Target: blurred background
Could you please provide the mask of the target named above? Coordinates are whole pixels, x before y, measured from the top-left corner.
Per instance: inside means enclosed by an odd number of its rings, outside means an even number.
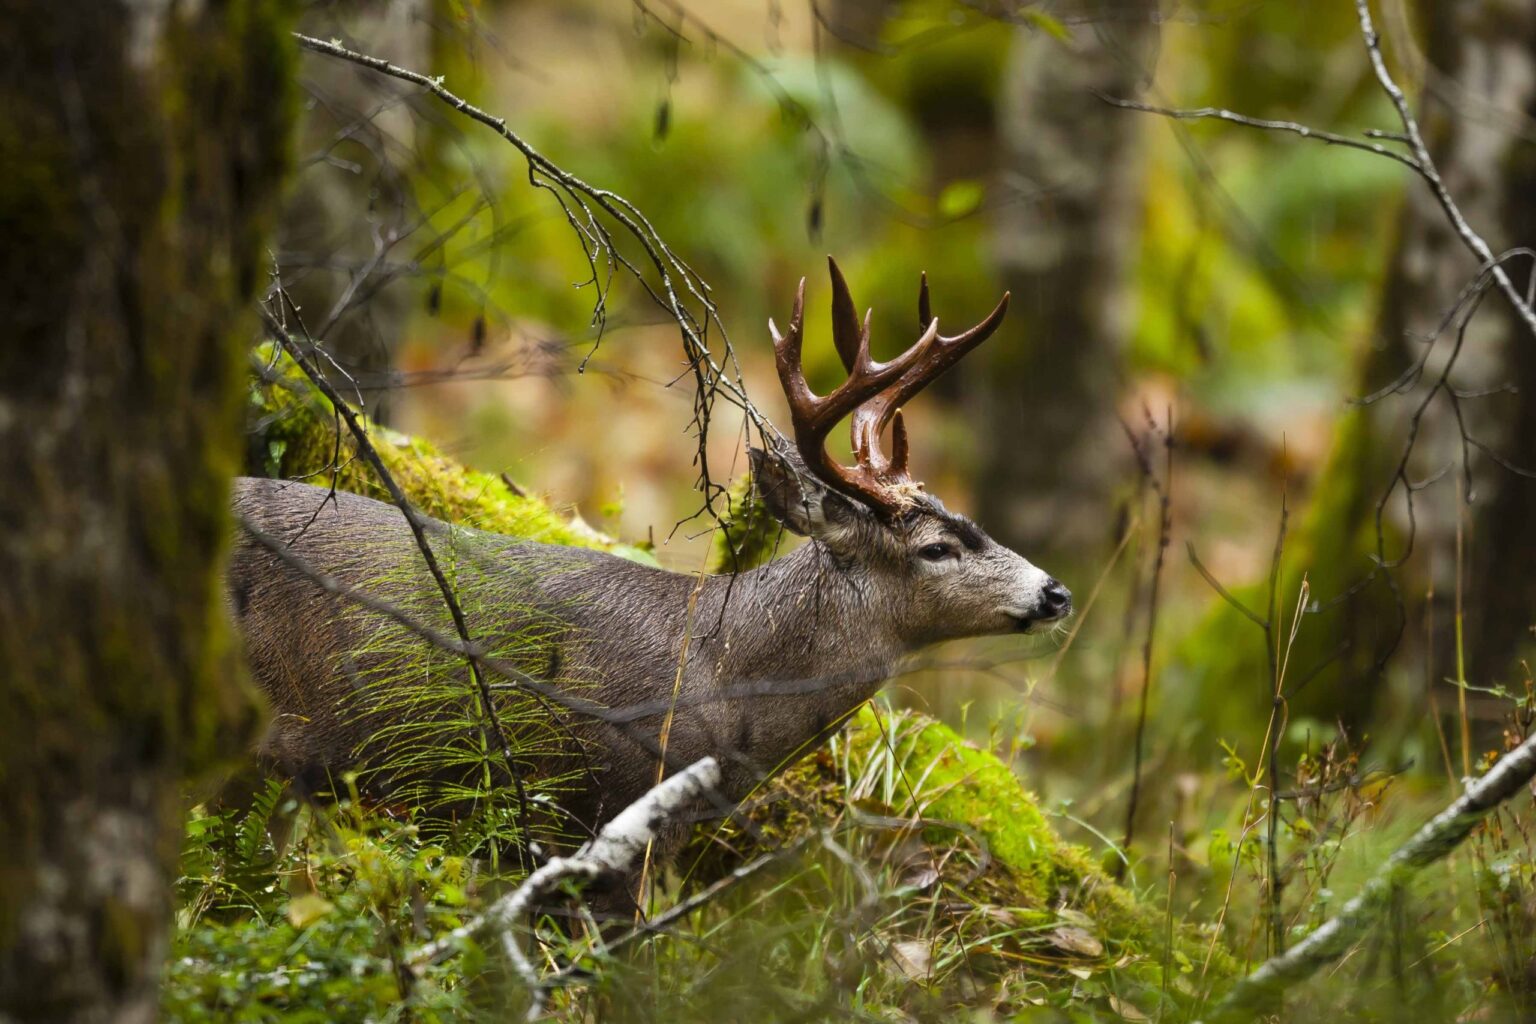
[[[766,322],[787,319],[797,279],[808,278],[808,365],[823,392],[840,378],[828,331],[825,255],[836,255],[885,357],[915,341],[918,274],[927,271],[939,320],[953,330],[981,319],[1006,289],[1014,298],[1003,330],[909,411],[916,473],[934,493],[1073,588],[1080,612],[1065,632],[934,649],[888,688],[895,701],[923,708],[1010,752],[1072,839],[1102,850],[1119,842],[1134,779],[1156,779],[1141,796],[1145,839],[1204,865],[1243,819],[1242,797],[1272,735],[1288,777],[1341,736],[1350,786],[1372,779],[1435,797],[1490,749],[1527,688],[1536,609],[1536,489],[1536,351],[1495,296],[1470,321],[1445,390],[1431,391],[1457,340],[1440,323],[1479,270],[1420,181],[1389,158],[1214,120],[1177,120],[1111,103],[1234,110],[1351,135],[1399,127],[1371,71],[1351,4],[1089,0],[1029,5],[996,0],[394,0],[309,7],[302,29],[443,79],[572,174],[629,198],[708,285],[721,319],[708,338],[722,361],[730,344],[752,402],[785,426]],[[699,492],[693,385],[675,323],[621,272],[599,302],[584,244],[513,146],[410,87],[346,63],[305,55],[302,153],[276,255],[285,280],[361,385],[374,416],[580,514],[683,571],[702,567],[712,535]],[[1536,236],[1536,127],[1531,120],[1536,16],[1492,1],[1386,3],[1379,26],[1451,191],[1496,251]],[[745,418],[719,404],[706,446],[712,480],[744,473]],[[1359,403],[1423,360],[1425,371],[1371,404]]]

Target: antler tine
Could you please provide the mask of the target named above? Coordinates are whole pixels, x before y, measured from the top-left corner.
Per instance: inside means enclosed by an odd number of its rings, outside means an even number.
[[[925,358],[902,374],[899,380],[884,391],[871,403],[879,408],[879,431],[883,430],[900,408],[929,384],[994,333],[1005,318],[1012,293],[1005,293],[990,315],[967,331],[955,336],[937,336],[927,350]],[[927,315],[930,332],[937,321],[931,316],[926,278],[924,274],[919,300],[920,317]]]
[[[878,475],[904,474],[906,468],[907,442],[904,425],[898,437],[893,434],[893,457],[887,459],[880,445],[880,434],[893,415],[899,415],[898,410],[888,401],[902,381],[911,375],[920,373],[925,365],[924,359],[939,340],[937,318],[930,318],[924,333],[904,355],[913,357],[912,364],[897,381],[854,409],[851,427],[853,448],[862,464]]]
[[[802,276],[798,285],[787,335],[781,335],[773,320],[769,319],[769,327],[775,350],[775,361],[782,385],[793,410],[797,402],[802,402],[813,397],[805,380],[801,363],[803,338],[803,313],[806,279]]]
[[[870,313],[860,323],[848,285],[834,259],[827,258],[832,287],[832,324],[835,347],[849,376],[827,396],[817,396],[807,385],[802,364],[804,279],[799,284],[788,332],[782,336],[770,319],[778,373],[791,411],[796,445],[807,466],[825,482],[887,514],[901,512],[921,487],[908,475],[908,436],[899,407],[998,329],[1010,301],[1007,294],[989,316],[968,331],[950,338],[938,334],[939,322],[932,314],[926,274],[920,280],[919,318],[924,332],[911,347],[887,363],[876,363],[870,356]],[[825,451],[825,440],[832,427],[851,413],[852,439],[857,465],[850,468],[832,460]],[[892,454],[888,458],[881,448],[881,433],[892,423]]]
[[[833,306],[834,339],[849,376],[827,396],[817,396],[806,383],[802,361],[804,280],[799,285],[789,329],[782,336],[771,319],[770,328],[774,343],[776,368],[790,408],[796,444],[808,467],[837,488],[881,507],[890,506],[891,498],[867,469],[868,461],[862,457],[856,470],[835,463],[825,452],[825,438],[841,419],[871,403],[885,389],[917,366],[936,337],[936,325],[903,354],[884,364],[873,361],[869,352],[870,316],[859,325],[850,293],[834,261],[828,260],[834,289]]]
[[[892,453],[890,464],[892,472],[901,475],[907,475],[908,469],[908,438],[901,411],[898,407],[893,414],[892,427]]]
[[[833,257],[829,255],[827,259],[833,292],[832,303],[832,328],[834,343],[846,371],[853,373],[856,358],[861,347],[867,347],[869,338],[869,320],[867,314],[861,331],[856,307],[845,279]]]

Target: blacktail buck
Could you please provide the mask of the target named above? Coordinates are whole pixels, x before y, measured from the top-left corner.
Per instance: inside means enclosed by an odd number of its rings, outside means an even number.
[[[849,376],[826,397],[810,391],[801,364],[805,281],[801,281],[788,327],[782,336],[770,320],[779,377],[791,410],[794,450],[750,452],[757,494],[781,525],[810,541],[758,569],[711,577],[665,571],[597,551],[528,542],[430,521],[428,536],[454,582],[477,643],[499,667],[511,663],[522,676],[489,673],[514,742],[518,772],[552,780],[572,838],[602,825],[657,782],[663,729],[667,763],[678,766],[712,754],[723,768],[723,797],[738,800],[763,778],[821,741],[878,688],[902,658],[924,646],[956,638],[1025,632],[1068,615],[1072,597],[1060,583],[944,505],[909,475],[902,406],[999,327],[1008,297],[980,324],[956,336],[941,336],[922,281],[919,340],[889,363],[871,360],[868,314],[861,323],[843,276],[831,260],[833,341]],[[506,787],[508,771],[490,779],[483,737],[475,740],[473,697],[461,656],[421,640],[411,622],[454,635],[406,520],[396,507],[366,498],[273,479],[240,479],[233,503],[244,523],[227,580],[251,667],[273,710],[261,757],[312,791],[330,791],[348,771],[379,801],[427,800],[411,787],[430,777],[447,786],[445,802],[472,798],[483,779]],[[841,464],[824,449],[829,431],[851,415],[855,466]],[[890,455],[880,440],[890,428]]]

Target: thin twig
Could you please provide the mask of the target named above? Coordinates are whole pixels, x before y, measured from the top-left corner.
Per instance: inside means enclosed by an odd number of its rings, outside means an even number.
[[[496,750],[504,762],[513,785],[518,805],[518,826],[522,841],[516,844],[520,866],[528,871],[532,851],[531,814],[525,784],[496,709],[495,698],[486,680],[480,658],[473,650],[474,641],[457,595],[441,567],[426,534],[426,523],[382,461],[359,416],[295,342],[270,310],[262,307],[261,316],[268,333],[301,369],[346,423],[360,453],[386,488],[405,518],[429,572],[438,586],[464,650],[464,656],[472,684],[482,707],[481,735],[485,747]]]
[[[1149,590],[1148,619],[1142,654],[1143,675],[1134,740],[1132,783],[1127,807],[1124,835],[1121,848],[1127,855],[1132,843],[1142,781],[1143,751],[1152,678],[1153,646],[1159,610],[1160,582],[1172,528],[1171,493],[1173,478],[1174,424],[1171,406],[1167,411],[1162,441],[1165,449],[1165,466],[1160,482],[1135,437],[1131,435],[1133,449],[1158,499],[1159,507],[1159,527]],[[1117,873],[1123,873],[1128,861],[1128,856],[1117,862]]]
[[[1405,95],[1390,74],[1380,48],[1380,39],[1372,21],[1368,0],[1356,0],[1356,9],[1365,45],[1377,81],[1394,106],[1404,129],[1404,141],[1418,163],[1418,172],[1428,185],[1459,238],[1483,265],[1492,265],[1494,280],[1532,334],[1536,337],[1536,313],[1525,297],[1520,294],[1485,240],[1471,228],[1442,180]]]
[[[707,453],[708,432],[713,399],[721,393],[740,410],[765,441],[781,435],[749,400],[729,338],[704,280],[674,252],[638,207],[619,194],[591,185],[553,162],[508,126],[504,118],[495,117],[445,88],[442,78],[429,76],[347,48],[339,42],[293,33],[300,47],[417,85],[458,112],[492,129],[525,157],[530,185],[549,191],[582,244],[591,275],[586,283],[598,288],[592,318],[600,333],[607,316],[607,296],[614,274],[622,270],[633,277],[652,300],[675,320],[681,333],[686,361],[696,383],[692,426],[697,442],[698,487],[704,498],[703,511],[715,516],[715,500],[726,488],[711,478]],[[610,218],[639,244],[657,277],[654,284],[631,259],[618,249],[615,239],[599,212]],[[721,334],[729,374],[710,350],[706,334],[713,323]],[[697,303],[701,314],[688,307],[690,301]]]
[[[1294,122],[1257,118],[1221,108],[1210,107],[1189,109],[1167,108],[1109,96],[1100,97],[1114,106],[1182,120],[1212,119],[1263,130],[1284,132],[1384,157],[1412,169],[1428,186],[1458,237],[1484,267],[1492,266],[1493,279],[1531,333],[1536,337],[1536,311],[1525,297],[1521,295],[1485,240],[1472,228],[1444,184],[1407,99],[1386,66],[1367,0],[1355,0],[1362,37],[1378,84],[1394,106],[1404,130],[1401,135],[1371,130],[1364,133],[1369,137],[1386,139],[1408,146],[1408,156],[1377,143],[1367,142]]]
[[[1284,675],[1276,633],[1278,622],[1278,593],[1289,515],[1287,496],[1282,490],[1280,523],[1277,532],[1270,570],[1268,608],[1264,633],[1270,676],[1271,711],[1266,735],[1273,738],[1266,753],[1269,784],[1269,804],[1266,826],[1266,845],[1268,878],[1267,897],[1270,925],[1270,955],[1283,954],[1285,938],[1282,905],[1284,882],[1279,869],[1278,830],[1280,819],[1278,748],[1284,737],[1288,712],[1284,691]],[[1293,643],[1305,605],[1308,586],[1304,578],[1291,633]]]
[[[1327,131],[1316,129],[1297,122],[1256,118],[1222,108],[1209,107],[1197,108],[1170,108],[1098,93],[1102,100],[1119,108],[1151,113],[1179,120],[1214,120],[1266,130],[1290,133],[1329,144],[1355,149],[1389,158],[1406,166],[1421,174],[1423,169],[1415,159],[1382,146]]]

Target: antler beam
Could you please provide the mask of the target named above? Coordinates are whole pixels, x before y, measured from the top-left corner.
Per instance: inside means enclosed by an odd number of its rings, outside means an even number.
[[[893,514],[906,508],[923,485],[911,479],[907,466],[908,440],[900,409],[906,402],[998,329],[1010,302],[1008,293],[982,322],[956,337],[938,335],[938,322],[931,312],[926,273],[922,277],[919,300],[920,337],[911,347],[890,362],[878,363],[869,358],[870,312],[860,321],[847,284],[834,259],[827,257],[832,287],[832,341],[849,376],[829,396],[817,396],[805,382],[802,359],[805,278],[799,284],[788,330],[783,336],[770,319],[778,373],[790,408],[795,441],[805,463],[827,484],[872,506],[878,513]],[[829,458],[824,441],[833,427],[850,413],[855,466],[847,467]],[[888,423],[892,425],[892,457],[881,450],[880,437]]]

